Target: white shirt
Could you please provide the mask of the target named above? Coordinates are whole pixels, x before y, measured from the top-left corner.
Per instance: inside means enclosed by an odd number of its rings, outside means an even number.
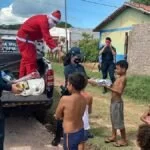
[[[89,120],[89,114],[88,110],[89,108],[87,104],[86,107],[84,114],[82,118],[83,119],[84,127],[85,130],[89,130],[90,129]]]

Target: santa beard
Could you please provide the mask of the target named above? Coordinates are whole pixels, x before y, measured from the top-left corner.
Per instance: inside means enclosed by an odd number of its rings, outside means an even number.
[[[48,18],[49,28],[52,28],[56,26],[56,22],[55,24],[54,21],[50,18]]]

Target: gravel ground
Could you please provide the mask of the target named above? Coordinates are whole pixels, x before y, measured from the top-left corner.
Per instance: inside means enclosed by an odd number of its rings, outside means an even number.
[[[53,137],[53,135],[47,131],[47,129],[33,117],[25,117],[21,116],[21,117],[16,116],[18,117],[13,116],[15,117],[10,117],[6,119],[5,134],[5,150],[63,150],[62,146],[60,145],[57,147],[52,147],[51,144],[50,144]]]

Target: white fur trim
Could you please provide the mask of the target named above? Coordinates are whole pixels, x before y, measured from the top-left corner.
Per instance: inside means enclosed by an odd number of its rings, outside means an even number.
[[[33,41],[22,38],[21,38],[17,36],[16,39],[20,41],[30,43],[35,45],[35,42]]]
[[[58,22],[61,21],[59,19],[55,17],[51,14],[50,13],[49,17]]]

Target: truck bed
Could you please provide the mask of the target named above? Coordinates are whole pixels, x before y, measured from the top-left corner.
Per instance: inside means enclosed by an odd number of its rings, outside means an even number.
[[[29,105],[44,104],[51,104],[53,100],[53,85],[50,89],[50,93],[49,97],[50,97],[49,99],[45,93],[44,93],[38,96],[27,96],[27,97],[11,94],[13,93],[9,92],[4,91],[1,98],[2,103],[4,107],[9,107],[25,105]],[[20,63],[20,61],[21,57],[19,52],[9,53],[11,52],[0,52],[0,70],[8,71],[14,75],[17,80],[18,78],[18,74]],[[41,75],[41,76],[45,74],[45,72],[46,68],[45,68],[48,64],[45,65],[45,62],[43,60],[43,55],[41,53],[37,53],[37,61],[39,72]]]
[[[46,94],[44,94],[37,96],[28,96],[26,97],[18,95],[15,95],[9,92],[5,92],[7,91],[3,92],[1,99],[1,101],[4,107],[16,106],[23,105],[29,105],[44,104],[51,104],[52,102],[52,98],[47,98]]]

